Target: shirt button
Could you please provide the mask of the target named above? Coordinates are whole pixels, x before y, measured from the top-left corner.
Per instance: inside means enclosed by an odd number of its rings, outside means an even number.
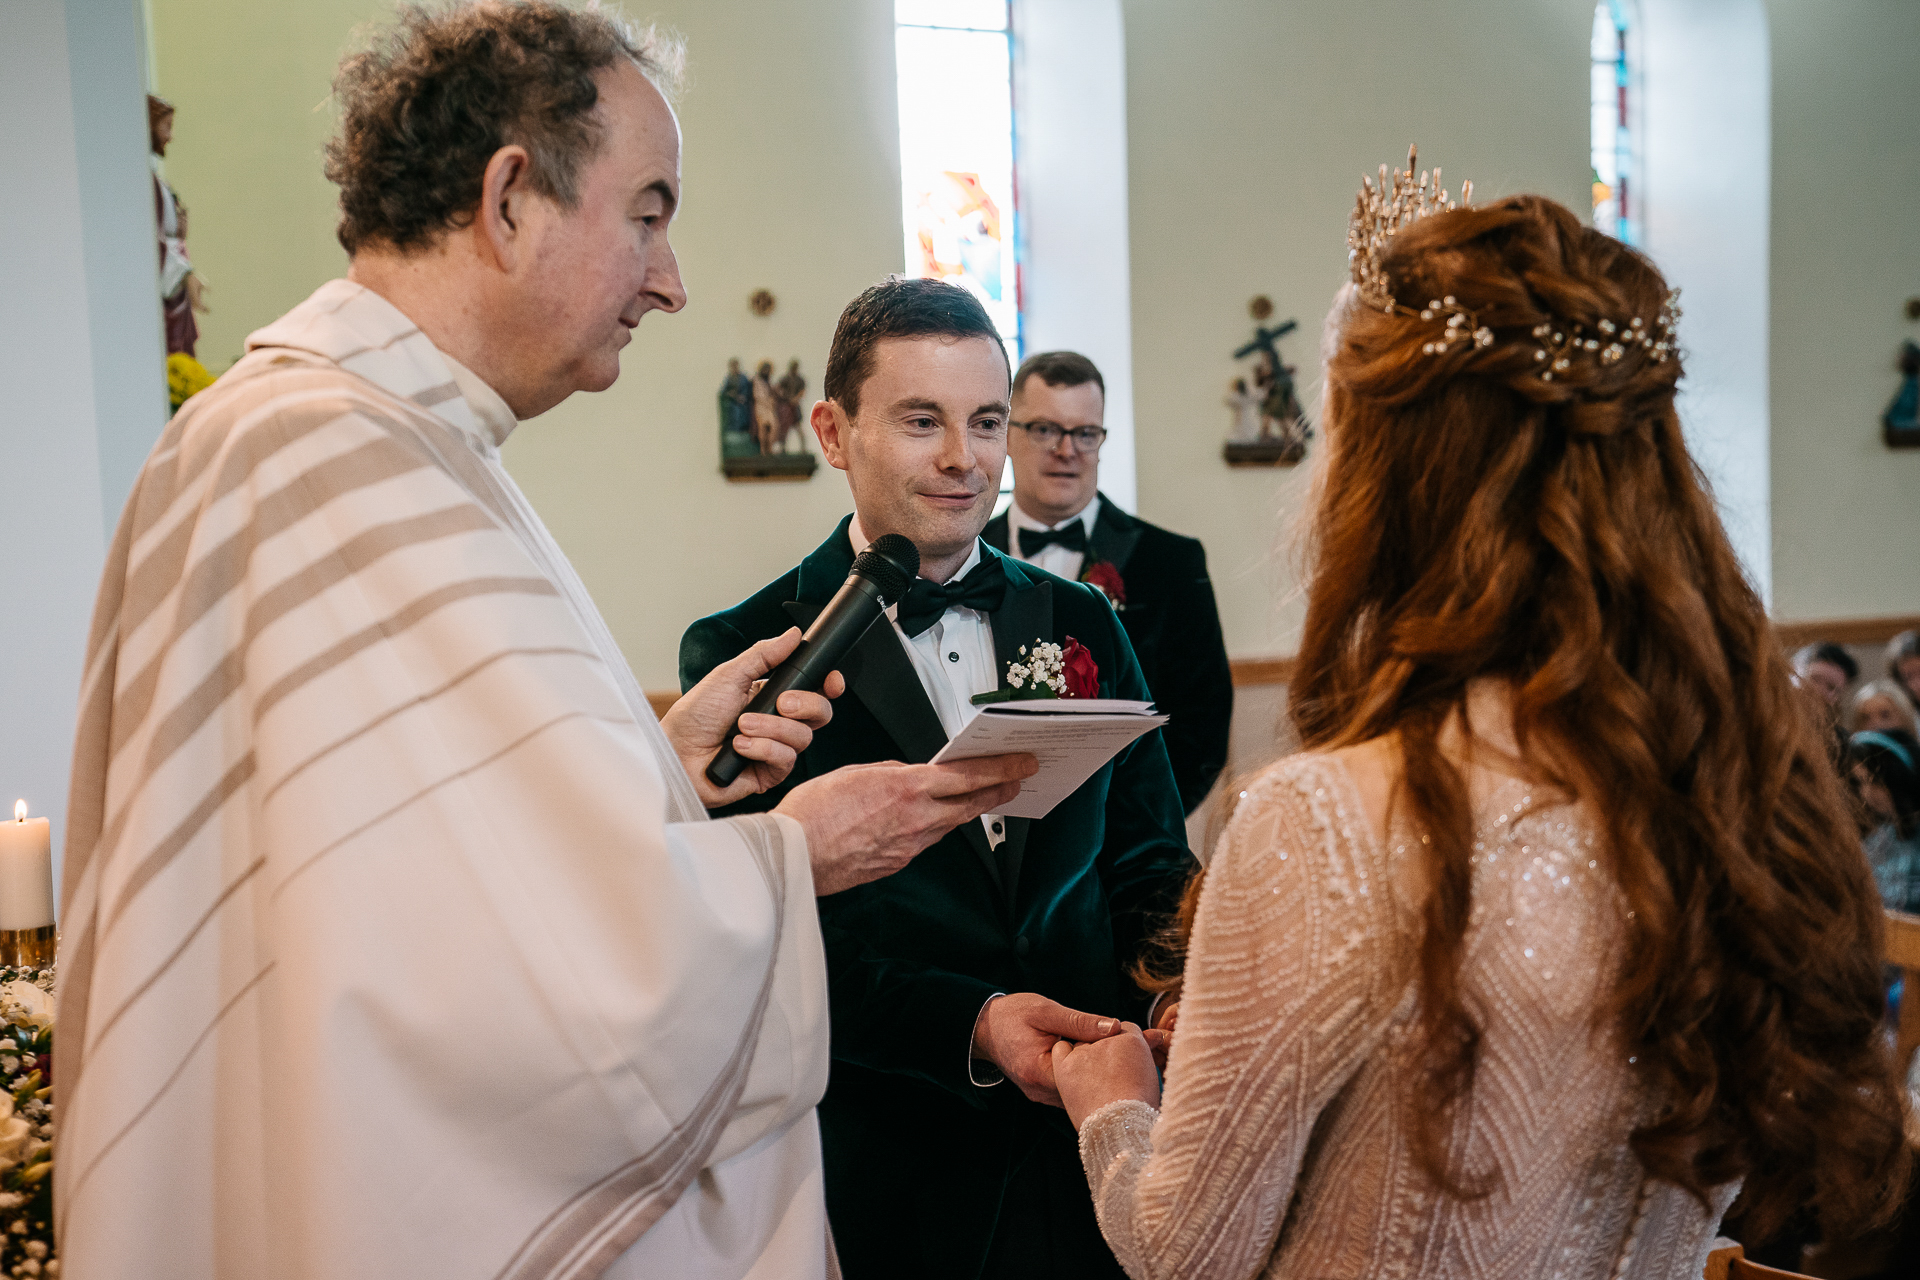
[[[1028,938],[1023,935],[1016,939],[1014,948],[1018,956],[1023,957],[1028,955],[1030,948],[1030,944]]]
[[[996,821],[991,824],[991,831],[996,835],[1002,834],[1003,830],[1002,822]]]
[[[957,663],[960,659],[957,652],[951,652],[947,655],[950,662]]]

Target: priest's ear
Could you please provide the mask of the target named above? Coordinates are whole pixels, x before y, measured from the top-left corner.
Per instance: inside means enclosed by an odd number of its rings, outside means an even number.
[[[834,467],[841,470],[847,470],[847,435],[850,430],[850,422],[843,408],[837,400],[821,399],[813,405],[810,416],[810,424],[818,439],[823,457]]]
[[[484,172],[481,198],[471,226],[477,252],[492,265],[503,272],[511,272],[516,264],[516,257],[525,251],[527,222],[531,203],[541,197],[530,186],[531,158],[525,147],[515,144],[501,147],[491,157]]]

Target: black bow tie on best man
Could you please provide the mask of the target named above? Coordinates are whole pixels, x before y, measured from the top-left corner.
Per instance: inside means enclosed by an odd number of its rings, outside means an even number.
[[[998,557],[989,555],[962,579],[940,585],[923,578],[916,578],[898,607],[896,617],[901,629],[910,637],[917,636],[932,626],[951,607],[965,607],[988,613],[1000,609],[1007,587],[1003,564]]]
[[[1061,528],[1048,530],[1025,528],[1019,529],[1019,544],[1022,557],[1030,559],[1050,545],[1058,544],[1072,551],[1085,552],[1087,545],[1085,521],[1076,519]]]

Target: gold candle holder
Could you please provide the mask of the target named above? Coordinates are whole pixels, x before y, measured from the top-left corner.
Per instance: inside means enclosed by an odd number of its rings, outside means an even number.
[[[0,965],[35,969],[44,968],[54,963],[56,951],[56,930],[53,924],[32,929],[0,930]]]

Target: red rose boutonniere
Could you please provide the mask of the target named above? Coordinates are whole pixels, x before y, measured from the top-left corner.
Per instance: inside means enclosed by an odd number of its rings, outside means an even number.
[[[1005,688],[972,696],[971,701],[975,706],[1007,701],[1064,698],[1098,698],[1099,692],[1097,664],[1088,649],[1069,635],[1064,646],[1036,639],[1032,646],[1020,646],[1018,657],[1008,664]]]
[[[1093,699],[1099,697],[1098,670],[1097,665],[1088,649],[1074,638],[1068,635],[1062,662],[1063,672],[1068,689],[1067,696],[1075,698]]]
[[[1126,600],[1124,581],[1116,567],[1110,562],[1102,560],[1087,564],[1079,581],[1094,587],[1105,595],[1116,612],[1124,611]]]

